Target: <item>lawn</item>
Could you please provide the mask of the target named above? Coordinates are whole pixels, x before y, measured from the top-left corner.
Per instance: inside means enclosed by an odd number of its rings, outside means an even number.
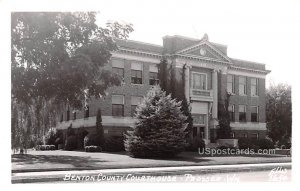
[[[12,172],[31,171],[39,171],[62,170],[72,170],[95,169],[125,168],[152,167],[182,166],[195,165],[218,165],[235,164],[258,163],[283,162],[290,162],[292,157],[280,156],[264,156],[260,155],[238,156],[221,156],[215,157],[201,156],[196,152],[185,152],[172,159],[142,159],[129,157],[126,152],[110,153],[88,153],[81,151],[64,151],[60,150],[52,151],[37,151],[29,150],[27,155],[22,155],[16,154],[12,155]]]

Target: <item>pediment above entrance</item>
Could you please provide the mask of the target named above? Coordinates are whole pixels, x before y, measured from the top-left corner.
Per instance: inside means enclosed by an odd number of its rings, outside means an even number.
[[[199,42],[201,43],[189,47],[179,51],[177,51],[177,54],[189,56],[193,56],[198,57],[211,59],[220,61],[225,62],[231,62],[231,60],[219,50],[212,45],[212,44],[207,41],[203,41],[205,42]]]

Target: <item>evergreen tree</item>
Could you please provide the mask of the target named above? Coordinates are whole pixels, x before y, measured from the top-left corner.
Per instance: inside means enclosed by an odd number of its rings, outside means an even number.
[[[134,157],[162,157],[160,158],[172,157],[181,152],[186,145],[185,138],[186,133],[185,131],[187,124],[185,123],[186,119],[181,110],[181,102],[177,102],[174,98],[173,100],[170,95],[166,96],[166,93],[157,86],[149,92],[143,101],[137,108],[137,113],[136,115],[137,121],[131,131],[127,132],[124,143],[125,149]]]
[[[277,85],[271,84],[269,88],[267,89],[266,94],[266,119],[267,123],[268,135],[274,142],[279,142],[280,146],[282,144],[286,145],[290,140],[292,133],[292,109],[291,90],[291,86],[287,84],[279,84]]]
[[[218,133],[218,138],[221,139],[230,139],[231,137],[230,117],[230,115],[228,110],[230,99],[231,93],[230,95],[227,91],[226,93],[226,96],[224,100],[221,100],[219,104],[218,105],[218,110],[219,128],[220,126]]]
[[[188,137],[192,131],[193,127],[193,120],[191,112],[191,109],[184,92],[185,92],[185,85],[186,87],[185,81],[185,77],[186,63],[183,67],[182,76],[182,86],[181,95],[182,105],[181,109],[184,115],[188,117],[187,118],[186,122],[188,125],[186,129],[187,135],[187,139]]]
[[[105,141],[104,138],[104,131],[102,123],[102,118],[101,111],[102,110],[98,109],[96,119],[96,125],[97,137],[99,140],[99,145],[102,147],[103,146]]]
[[[159,84],[160,86],[163,91],[167,92],[167,94],[171,93],[169,91],[169,73],[167,60],[164,57],[160,62],[159,66],[158,69],[159,67],[159,72],[158,76],[159,80]]]

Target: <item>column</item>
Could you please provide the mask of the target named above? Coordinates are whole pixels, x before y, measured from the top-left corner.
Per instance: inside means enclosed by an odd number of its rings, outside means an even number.
[[[188,103],[190,103],[190,67],[187,63],[186,65],[184,73],[185,71],[185,95]]]
[[[209,117],[209,112],[210,111],[208,111],[206,117],[205,131],[204,135],[205,133],[205,138],[207,142],[206,143],[210,142],[209,141],[209,124],[208,126],[209,122],[209,118],[208,115]],[[209,110],[209,103],[208,105],[208,110]]]
[[[214,70],[213,73],[212,78],[212,82],[213,96],[213,100],[212,113],[212,117],[215,122],[216,121],[218,117],[218,75],[217,70]],[[216,124],[214,121],[214,127]]]

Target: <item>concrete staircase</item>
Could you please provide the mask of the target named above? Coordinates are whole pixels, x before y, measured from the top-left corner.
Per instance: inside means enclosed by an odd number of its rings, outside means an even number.
[[[207,145],[206,143],[206,148],[216,148],[220,145],[217,143],[208,143]]]

